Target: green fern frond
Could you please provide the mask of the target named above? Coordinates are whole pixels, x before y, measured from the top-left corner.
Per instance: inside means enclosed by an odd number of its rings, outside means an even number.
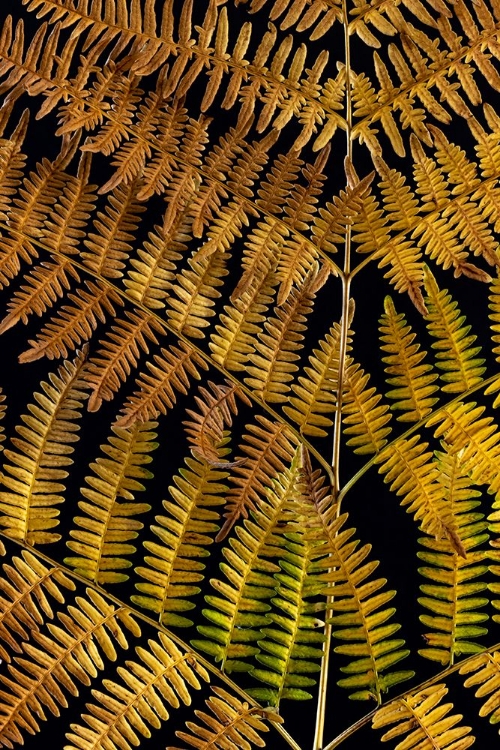
[[[74,568],[76,573],[100,585],[123,582],[129,578],[128,574],[117,572],[132,566],[127,558],[137,550],[131,541],[137,538],[144,525],[134,517],[150,510],[150,504],[134,502],[135,493],[145,489],[142,481],[154,475],[144,466],[152,461],[151,452],[157,448],[156,422],[138,422],[128,429],[113,427],[113,435],[108,438],[108,444],[100,446],[107,457],[100,457],[89,465],[95,475],[86,477],[87,486],[80,490],[85,499],[77,504],[85,516],[75,516],[74,523],[79,528],[70,530],[71,541],[67,541],[67,546],[77,556],[65,558],[65,564]]]
[[[6,459],[0,478],[0,485],[4,488],[0,493],[0,523],[7,535],[32,545],[52,543],[60,539],[60,534],[49,531],[59,524],[57,505],[63,502],[64,481],[69,473],[67,469],[73,462],[71,455],[74,451],[73,444],[78,441],[78,423],[84,402],[88,396],[82,373],[86,355],[85,351],[78,354],[74,362],[64,362],[56,374],[51,374],[48,382],[42,382],[43,393],[35,393],[37,404],[29,404],[29,413],[21,417],[24,424],[15,427],[19,437],[10,438],[13,449],[5,449],[4,454]]]
[[[427,647],[418,651],[422,656],[447,666],[453,663],[455,657],[480,652],[484,647],[475,640],[489,631],[482,624],[488,619],[488,613],[479,611],[488,604],[488,598],[480,594],[488,589],[484,579],[488,570],[486,550],[480,549],[488,539],[487,526],[484,515],[476,510],[480,504],[481,493],[471,487],[472,483],[463,470],[460,453],[452,455],[446,452],[436,452],[436,460],[439,471],[439,481],[445,488],[445,500],[453,515],[466,557],[459,555],[456,550],[451,550],[447,541],[425,537],[418,540],[425,550],[418,552],[418,556],[427,566],[419,568],[419,573],[431,582],[419,586],[424,596],[419,599],[419,603],[432,613],[420,616],[421,623],[433,630],[424,634]]]
[[[171,499],[163,501],[163,509],[169,515],[157,515],[151,529],[159,541],[144,541],[144,546],[149,554],[144,557],[144,564],[134,570],[143,581],[134,584],[140,593],[131,596],[131,600],[134,604],[158,614],[159,622],[168,627],[185,627],[194,623],[183,614],[196,606],[190,599],[200,591],[198,584],[203,581],[205,564],[199,559],[209,556],[209,548],[218,529],[219,512],[214,509],[224,503],[224,496],[228,489],[225,483],[228,473],[214,467],[197,457],[185,459],[186,466],[174,478],[175,484],[169,487]],[[219,460],[230,450],[219,445],[217,453]]]
[[[396,750],[432,750],[437,747],[441,750],[465,750],[475,743],[475,737],[470,734],[472,728],[461,725],[462,715],[449,713],[454,708],[452,703],[441,704],[449,689],[443,684],[437,684],[407,695],[380,708],[373,717],[372,726],[376,729],[383,729],[392,724],[396,724],[384,733],[381,739],[384,742],[404,736],[393,749]]]
[[[389,354],[381,359],[386,364],[385,371],[388,376],[387,383],[393,388],[387,392],[387,397],[395,400],[390,408],[404,412],[396,418],[405,422],[417,422],[430,413],[438,398],[432,395],[439,389],[434,383],[438,376],[432,370],[432,365],[423,362],[426,356],[426,351],[419,351],[420,345],[415,342],[415,335],[407,324],[403,313],[397,313],[391,297],[386,297],[384,301],[385,312],[380,319],[381,349]]]
[[[32,632],[32,641],[23,644],[24,657],[15,657],[16,667],[13,663],[8,666],[8,675],[0,675],[4,688],[0,692],[0,725],[2,744],[12,748],[12,743],[23,743],[23,731],[33,735],[40,730],[38,721],[47,719],[46,710],[59,717],[61,708],[68,708],[67,692],[74,697],[79,694],[78,684],[88,686],[108,660],[114,661],[117,657],[115,644],[124,649],[129,647],[125,632],[129,631],[137,638],[141,631],[127,609],[111,605],[96,591],[87,588],[86,597],[76,596],[75,604],[68,607],[67,612],[58,613],[59,624],[47,624],[50,636],[37,631]]]
[[[428,312],[426,319],[428,331],[436,340],[431,346],[437,350],[436,356],[438,368],[443,371],[440,378],[446,383],[440,387],[443,392],[456,393],[461,393],[475,386],[483,380],[482,376],[486,369],[482,366],[485,360],[477,357],[481,350],[479,346],[473,346],[477,336],[469,335],[470,326],[465,325],[466,319],[457,308],[457,304],[446,290],[440,290],[430,270],[427,266],[424,273],[424,280],[427,296],[425,301]]]
[[[121,679],[119,683],[109,679],[103,679],[104,690],[93,690],[92,694],[95,702],[86,704],[89,713],[81,715],[85,724],[71,724],[71,731],[66,736],[69,743],[66,747],[70,750],[90,750],[97,747],[105,747],[111,750],[138,745],[142,738],[151,738],[151,728],[159,729],[162,723],[168,720],[170,715],[169,709],[177,709],[181,704],[190,705],[192,692],[202,687],[200,680],[208,682],[208,674],[192,653],[180,651],[171,639],[165,633],[159,633],[156,641],[148,640],[148,648],[136,647],[137,661],[126,660],[126,667],[118,667],[117,672]]]
[[[220,564],[228,583],[214,578],[210,582],[218,595],[207,595],[205,599],[209,607],[202,612],[212,625],[198,625],[198,632],[208,640],[193,640],[192,646],[211,655],[218,662],[222,662],[224,671],[249,671],[253,666],[244,660],[259,652],[256,642],[261,638],[260,628],[271,624],[269,599],[274,595],[276,584],[273,574],[281,572],[278,564],[272,559],[280,557],[285,540],[278,528],[283,519],[283,510],[293,495],[298,472],[298,457],[294,458],[290,468],[281,473],[267,490],[265,499],[260,498],[249,519],[245,519],[235,530],[223,552],[226,562]]]

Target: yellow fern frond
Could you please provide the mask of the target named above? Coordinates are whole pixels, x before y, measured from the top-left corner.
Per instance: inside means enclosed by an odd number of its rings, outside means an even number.
[[[69,473],[66,468],[72,465],[73,443],[77,442],[79,428],[75,421],[80,418],[83,403],[87,397],[82,372],[85,360],[85,353],[79,353],[73,363],[65,362],[55,374],[51,374],[48,382],[42,382],[43,393],[36,393],[37,404],[29,405],[29,413],[22,417],[24,424],[15,428],[20,437],[10,438],[13,449],[3,451],[6,458],[0,480],[4,489],[0,493],[0,524],[8,536],[32,544],[45,544],[57,541],[61,535],[50,531],[59,524],[59,511],[54,507],[63,502],[64,481]]]
[[[128,398],[117,424],[121,427],[130,427],[136,420],[143,421],[156,417],[160,413],[165,414],[176,402],[176,392],[186,394],[191,378],[200,380],[199,369],[208,369],[206,362],[184,342],[180,342],[179,347],[171,346],[169,350],[161,349],[161,355],[154,355],[154,362],[146,362],[149,373],[143,373],[136,382],[140,389]]]
[[[375,387],[367,388],[370,376],[361,369],[351,358],[347,358],[342,408],[344,431],[346,435],[354,435],[347,440],[347,445],[352,446],[354,452],[362,454],[375,453],[381,450],[387,442],[387,436],[392,429],[388,424],[391,418],[388,405],[380,404],[382,396],[378,394]]]
[[[443,684],[435,684],[391,702],[377,711],[373,718],[372,725],[374,729],[385,729],[388,725],[396,724],[384,733],[381,740],[387,741],[407,735],[395,746],[394,750],[432,750],[436,748],[443,750],[465,750],[475,743],[475,737],[470,734],[472,728],[461,725],[462,715],[449,713],[454,708],[452,703],[441,704],[442,700],[448,693],[448,688]]]
[[[446,290],[440,290],[435,279],[430,270],[426,266],[424,280],[427,296],[425,301],[428,312],[426,319],[427,327],[431,336],[438,340],[431,345],[436,351],[437,367],[442,370],[441,379],[446,384],[442,386],[442,392],[461,393],[476,385],[482,381],[482,376],[486,368],[482,366],[485,360],[477,357],[481,350],[479,346],[473,346],[477,336],[469,335],[470,326],[466,325],[466,317],[461,315],[456,303]]]
[[[381,349],[389,354],[381,359],[386,364],[385,371],[388,376],[387,383],[394,388],[387,392],[387,397],[395,401],[391,408],[405,412],[397,417],[399,421],[411,422],[420,420],[431,412],[433,406],[438,399],[432,395],[439,389],[434,383],[438,375],[432,371],[432,365],[421,362],[426,358],[426,351],[419,351],[420,347],[415,341],[415,336],[402,313],[397,313],[391,297],[386,297],[384,303],[385,312],[380,319]]]
[[[85,477],[87,486],[80,489],[85,501],[79,501],[78,506],[85,516],[75,516],[74,523],[78,528],[70,530],[71,539],[66,545],[75,555],[64,559],[65,564],[75,569],[76,573],[100,585],[124,582],[129,578],[128,574],[120,572],[133,564],[127,558],[137,550],[131,541],[135,539],[145,525],[134,517],[150,510],[151,506],[146,503],[135,502],[135,493],[146,490],[143,482],[154,475],[144,467],[152,461],[151,452],[157,448],[156,422],[138,422],[128,429],[113,427],[113,435],[108,438],[108,444],[100,447],[107,457],[99,457],[89,467],[95,475]]]
[[[460,675],[469,675],[464,682],[465,687],[471,687],[476,688],[475,697],[482,699],[482,704],[478,714],[482,717],[489,717],[490,723],[497,724],[500,716],[500,692],[498,688],[498,684],[500,667],[500,651],[488,651],[466,662],[460,670]]]

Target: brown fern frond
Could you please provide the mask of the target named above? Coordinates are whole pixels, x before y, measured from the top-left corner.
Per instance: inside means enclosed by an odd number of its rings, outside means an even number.
[[[65,357],[79,345],[88,341],[98,325],[98,321],[105,322],[107,315],[115,317],[115,306],[122,306],[123,302],[121,297],[111,288],[100,282],[94,282],[86,281],[85,288],[80,288],[74,293],[68,294],[67,298],[74,304],[64,306],[42,329],[35,339],[29,341],[30,347],[18,357],[21,363],[30,362],[45,356],[50,359]]]
[[[116,424],[121,427],[130,427],[136,420],[143,421],[156,417],[159,413],[164,414],[174,405],[177,399],[176,392],[186,395],[191,379],[200,379],[199,369],[208,369],[206,362],[187,344],[181,341],[178,347],[172,345],[169,350],[161,349],[161,355],[154,355],[154,362],[146,362],[147,368],[151,374],[143,373],[136,382],[140,389],[129,397]]]
[[[122,384],[136,367],[142,352],[149,354],[149,343],[158,344],[157,334],[164,336],[167,331],[154,316],[141,311],[133,312],[125,311],[126,319],[117,319],[105,337],[100,340],[101,349],[94,355],[89,358],[83,374],[84,379],[92,389],[88,404],[88,411],[97,411],[100,407],[103,400],[107,401],[112,399]]]
[[[227,494],[227,505],[224,513],[225,521],[215,540],[220,542],[227,537],[235,523],[241,518],[248,518],[248,512],[255,508],[260,497],[265,497],[266,489],[270,487],[273,479],[290,464],[296,448],[293,436],[285,425],[273,422],[264,417],[257,416],[258,424],[246,426],[250,433],[243,436],[245,442],[240,445],[241,456],[237,456],[229,481],[234,485]]]
[[[223,385],[218,385],[208,380],[208,388],[199,386],[199,396],[195,396],[196,411],[187,408],[186,413],[191,419],[183,422],[193,452],[211,465],[218,464],[219,460],[218,447],[224,437],[224,428],[232,426],[232,417],[238,414],[237,397],[247,406],[251,406],[251,402],[242,390],[235,384],[228,381]]]
[[[26,156],[21,150],[27,133],[29,117],[29,111],[25,110],[11,136],[9,139],[2,138],[0,141],[0,221],[7,221],[9,213],[12,207],[12,196],[15,195],[20,186],[24,171]]]

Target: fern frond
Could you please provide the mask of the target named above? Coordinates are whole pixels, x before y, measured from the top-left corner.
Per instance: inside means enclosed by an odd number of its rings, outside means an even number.
[[[39,722],[47,719],[46,710],[59,717],[61,708],[69,707],[66,692],[75,698],[79,693],[78,684],[88,686],[108,660],[114,661],[117,657],[115,643],[125,650],[128,646],[125,630],[129,631],[136,637],[142,632],[125,607],[117,608],[109,603],[96,591],[87,588],[86,597],[78,596],[66,612],[58,613],[59,624],[47,624],[50,636],[37,631],[32,632],[33,642],[23,643],[24,657],[15,657],[16,666],[9,664],[9,676],[0,675],[0,680],[5,687],[0,692],[0,720],[1,742],[4,746],[12,748],[14,743],[23,743],[23,731],[33,735],[40,730]]]
[[[466,557],[460,556],[456,550],[450,550],[448,542],[424,536],[418,541],[426,550],[418,552],[418,556],[427,566],[419,569],[419,573],[431,582],[420,586],[423,595],[418,602],[432,614],[419,615],[421,622],[433,630],[424,634],[427,647],[418,651],[423,657],[447,666],[453,663],[455,657],[480,652],[484,647],[475,640],[488,632],[482,624],[488,619],[488,614],[479,611],[488,604],[488,598],[479,595],[488,588],[483,578],[487,573],[487,552],[479,548],[488,540],[487,524],[482,513],[476,510],[480,504],[481,493],[471,487],[472,483],[463,470],[460,453],[452,455],[446,452],[436,452],[436,462],[440,473],[438,480],[445,488],[445,500],[453,515]]]
[[[75,515],[74,524],[79,527],[68,532],[72,538],[66,545],[77,556],[65,558],[64,563],[74,568],[76,573],[100,585],[123,582],[129,578],[128,573],[118,572],[131,566],[128,557],[137,550],[131,541],[136,539],[144,525],[135,517],[150,510],[150,504],[135,502],[135,493],[145,490],[143,482],[154,475],[144,466],[152,461],[151,452],[157,448],[156,422],[138,422],[128,429],[113,427],[113,435],[108,438],[108,444],[100,446],[107,457],[100,457],[89,465],[95,475],[86,477],[87,486],[80,490],[85,500],[77,504],[84,516]]]
[[[304,375],[298,377],[297,383],[293,383],[291,387],[294,395],[289,397],[289,405],[283,406],[283,411],[291,420],[299,425],[301,434],[310,435],[316,437],[323,437],[329,435],[324,428],[331,427],[333,423],[330,417],[323,415],[335,412],[337,400],[341,330],[339,324],[335,324],[325,338],[319,341],[320,349],[314,349],[309,359],[310,366],[304,368]]]
[[[166,330],[153,315],[139,310],[134,312],[125,311],[126,320],[118,318],[105,337],[100,340],[102,348],[93,356],[89,358],[87,365],[83,374],[86,381],[92,389],[88,403],[88,411],[97,411],[100,407],[103,400],[111,400],[120,387],[137,365],[142,352],[149,353],[149,343],[158,344],[157,334],[165,336]]]
[[[322,561],[323,574],[321,578],[331,584],[324,593],[334,595],[328,599],[328,609],[335,614],[327,620],[334,626],[333,637],[344,643],[334,648],[335,652],[352,658],[348,665],[339,667],[347,676],[338,681],[338,686],[355,691],[349,695],[353,699],[374,699],[380,704],[381,694],[397,684],[413,676],[413,671],[394,671],[383,673],[408,655],[409,651],[403,648],[404,640],[391,638],[400,628],[400,624],[387,622],[395,615],[395,609],[386,607],[387,603],[393,599],[396,591],[381,591],[388,582],[383,578],[367,580],[378,566],[378,561],[364,562],[370,553],[372,545],[366,544],[359,548],[359,540],[351,541],[356,529],[345,529],[347,514],[338,516],[337,507],[328,494],[317,501],[317,519],[314,525],[314,533],[324,540],[323,550],[330,555]]]
[[[66,296],[73,304],[63,306],[60,311],[44,326],[34,340],[29,340],[30,348],[23,352],[18,358],[21,363],[31,362],[45,356],[50,359],[65,357],[79,345],[88,341],[98,325],[98,321],[105,322],[106,315],[115,316],[115,306],[123,306],[123,301],[116,291],[101,282],[93,282],[87,281],[84,288],[80,287],[75,293],[71,293]]]
[[[226,750],[226,748],[242,748],[242,750],[251,750],[252,746],[265,747],[265,741],[260,735],[270,730],[263,719],[268,717],[273,721],[279,720],[278,715],[253,707],[249,706],[219,687],[211,687],[216,696],[211,696],[205,703],[211,713],[199,710],[194,712],[199,724],[192,720],[186,721],[186,727],[189,731],[175,731],[178,739],[199,750]],[[181,750],[170,745],[168,750]]]
[[[170,326],[175,330],[191,338],[204,338],[203,328],[209,326],[209,320],[215,313],[213,309],[215,302],[221,295],[219,288],[224,284],[223,279],[229,272],[226,266],[228,253],[215,252],[208,257],[198,261],[194,258],[189,259],[190,268],[179,272],[171,285],[167,312]]]
[[[56,567],[49,568],[40,560],[26,550],[21,553],[22,557],[12,557],[11,562],[2,564],[3,576],[0,580],[0,635],[2,642],[0,649],[0,655],[3,661],[11,662],[10,651],[20,654],[22,650],[17,639],[28,640],[30,632],[36,630],[48,619],[53,619],[54,615],[52,599],[60,605],[65,604],[63,589],[71,591],[75,590],[75,584],[63,571]]]
[[[156,417],[159,413],[164,414],[176,403],[176,392],[186,395],[191,379],[200,379],[199,369],[208,369],[206,362],[187,344],[181,341],[179,347],[171,346],[169,350],[161,349],[161,355],[154,355],[154,364],[148,361],[146,364],[150,374],[144,372],[136,382],[140,389],[128,398],[117,424],[122,427],[127,427],[133,424],[136,420],[143,421]]]
[[[376,729],[382,729],[393,724],[397,725],[384,732],[381,741],[387,741],[407,735],[395,746],[394,750],[431,750],[436,747],[442,750],[465,750],[475,743],[475,737],[470,734],[472,728],[461,725],[462,715],[449,713],[454,708],[452,703],[442,704],[442,699],[448,694],[448,688],[443,684],[436,684],[414,693],[409,694],[380,708],[373,717],[372,726]]]
[[[0,141],[0,221],[7,221],[9,213],[12,208],[12,197],[19,190],[24,172],[26,156],[21,150],[26,137],[28,127],[29,115],[29,111],[25,110],[22,115],[18,124],[9,139],[2,138]]]
[[[401,438],[387,446],[376,458],[376,463],[380,464],[379,473],[384,474],[384,483],[391,483],[390,489],[398,496],[403,496],[402,506],[407,508],[407,512],[413,513],[422,531],[439,540],[446,539],[454,550],[465,559],[466,555],[451,509],[446,501],[446,488],[439,480],[440,473],[436,464],[430,461],[432,454],[426,451],[429,443],[421,443],[419,434],[407,439]]]
[[[146,210],[146,206],[138,200],[137,195],[143,184],[135,180],[125,185],[118,185],[107,197],[107,204],[103,211],[98,211],[93,225],[95,231],[89,231],[84,241],[86,249],[81,252],[82,262],[96,274],[105,278],[116,279],[122,276],[126,260],[132,253],[132,243],[140,221],[140,215]]]
[[[426,267],[424,273],[424,282],[427,295],[425,302],[428,312],[426,323],[430,334],[437,340],[432,346],[436,351],[437,367],[443,371],[441,378],[445,384],[441,387],[442,391],[452,393],[461,393],[476,385],[482,381],[482,376],[486,368],[482,366],[485,360],[477,357],[481,350],[479,346],[473,346],[477,336],[469,335],[470,326],[465,325],[466,319],[460,312],[455,302],[446,290],[440,290],[435,279],[430,270]]]
[[[306,317],[311,311],[317,291],[323,286],[329,276],[329,270],[325,265],[321,270],[315,263],[301,288],[293,290],[289,298],[281,308],[275,308],[276,317],[270,319],[264,324],[265,332],[260,332],[255,343],[255,353],[248,355],[251,363],[246,369],[250,376],[243,380],[266,402],[284,402],[290,389],[289,381],[292,380],[292,375],[298,368],[295,363],[299,358],[298,352],[302,347],[303,334]]]
[[[243,391],[236,385],[228,380],[224,385],[218,385],[208,380],[208,388],[199,386],[199,396],[195,396],[194,401],[198,410],[187,409],[186,413],[191,419],[183,423],[193,453],[213,465],[219,463],[218,445],[223,440],[225,427],[231,427],[233,415],[237,416],[238,410],[236,396],[247,406],[251,406],[251,402]]]
[[[432,366],[423,362],[426,356],[426,351],[419,351],[420,347],[415,341],[415,335],[407,324],[403,313],[397,313],[391,297],[386,297],[384,301],[385,312],[380,319],[381,349],[389,354],[381,359],[386,364],[387,384],[393,388],[385,395],[395,401],[390,408],[404,412],[396,418],[405,422],[418,422],[429,414],[438,399],[433,394],[439,389],[435,382],[438,375],[432,371]]]
[[[163,501],[163,509],[168,515],[155,515],[156,525],[151,525],[151,530],[159,540],[155,542],[145,541],[144,546],[148,553],[144,559],[144,565],[135,568],[137,575],[145,581],[134,584],[140,593],[131,597],[132,603],[158,614],[160,623],[168,627],[174,626],[181,627],[189,626],[194,623],[183,614],[195,607],[190,598],[201,590],[197,585],[204,579],[205,564],[199,559],[209,556],[209,547],[213,542],[213,536],[218,529],[219,511],[211,509],[223,504],[227,487],[225,483],[228,474],[195,457],[185,459],[186,466],[174,478],[175,485],[168,487],[171,499]],[[223,447],[225,439],[218,449],[217,457],[219,462],[229,449]]]
[[[494,651],[492,653],[488,651],[466,662],[460,669],[460,675],[470,675],[464,682],[465,687],[472,687],[476,688],[475,697],[482,699],[482,704],[478,714],[483,717],[489,716],[490,723],[497,724],[500,719],[500,692],[498,688],[499,673],[500,667],[500,651]]]
[[[361,454],[376,453],[380,451],[387,442],[387,437],[392,428],[388,424],[391,419],[388,405],[380,404],[382,396],[378,394],[375,387],[367,388],[370,375],[364,372],[354,360],[349,357],[346,362],[342,408],[342,421],[345,426],[342,431],[347,435],[354,435],[347,440],[347,445],[352,446],[354,452]]]
[[[85,360],[85,352],[79,354],[73,363],[66,362],[41,385],[43,392],[35,394],[37,404],[29,404],[29,413],[22,417],[24,424],[15,427],[19,437],[10,438],[13,449],[5,449],[4,454],[6,459],[0,479],[4,489],[0,492],[0,524],[8,536],[24,541],[31,545],[56,542],[61,536],[49,530],[59,525],[59,511],[54,507],[63,502],[64,481],[68,475],[67,469],[73,462],[71,455],[74,451],[73,443],[77,442],[79,428],[76,422],[80,417],[83,403],[87,397],[82,372]]]
[[[198,632],[208,640],[195,640],[191,643],[196,648],[211,655],[218,662],[222,662],[224,671],[248,671],[252,666],[245,660],[259,652],[256,642],[262,637],[259,629],[272,623],[269,613],[271,607],[266,601],[274,595],[276,582],[272,574],[280,572],[280,567],[269,558],[280,557],[281,548],[286,541],[283,536],[277,534],[278,525],[283,518],[283,510],[293,495],[298,473],[298,461],[296,457],[289,468],[279,474],[265,494],[265,498],[260,498],[251,514],[251,519],[245,519],[242,524],[236,527],[235,534],[223,550],[225,561],[220,566],[228,582],[215,579],[210,581],[217,594],[204,597],[209,607],[202,612],[212,625],[198,625]]]
[[[249,689],[251,696],[274,706],[279,706],[281,699],[304,700],[312,697],[306,688],[314,686],[316,680],[310,675],[320,671],[319,661],[323,655],[324,634],[317,629],[323,624],[326,601],[324,597],[317,599],[327,587],[322,575],[326,551],[323,540],[307,533],[307,526],[314,522],[315,511],[314,504],[320,502],[327,492],[323,485],[324,478],[317,472],[313,474],[308,454],[304,451],[291,502],[285,507],[282,522],[286,529],[286,538],[279,562],[281,572],[275,574],[277,585],[276,596],[270,600],[273,608],[269,615],[271,626],[261,628],[262,638],[257,643],[261,651],[255,656],[259,666],[252,669],[251,674],[270,687]]]
[[[101,746],[111,750],[138,745],[141,739],[151,737],[150,727],[157,730],[169,717],[169,708],[176,709],[182,704],[191,705],[191,691],[201,689],[200,680],[208,681],[208,674],[198,662],[194,654],[180,651],[171,639],[165,633],[158,633],[158,641],[148,640],[148,648],[136,647],[137,661],[126,660],[126,667],[118,667],[117,672],[121,683],[108,679],[103,680],[104,691],[92,690],[95,703],[87,703],[88,714],[81,716],[86,725],[72,724],[71,731],[66,736],[69,743],[66,747],[70,750],[89,750]]]
[[[7,306],[7,313],[0,323],[0,333],[4,333],[20,321],[26,325],[30,315],[35,314],[40,317],[49,309],[71,288],[70,278],[78,284],[80,280],[80,276],[72,263],[69,259],[56,258],[53,262],[45,261],[34,267],[24,278],[26,284],[20,287],[14,294]]]
[[[236,522],[242,517],[247,519],[249,510],[255,510],[260,498],[266,496],[267,489],[271,487],[273,479],[289,465],[295,452],[294,437],[285,425],[277,422],[273,422],[258,414],[256,418],[258,424],[246,426],[249,433],[243,435],[244,443],[240,444],[241,458],[237,458],[229,480],[235,486],[230,488],[226,497],[225,521],[215,540],[218,541],[225,539]]]

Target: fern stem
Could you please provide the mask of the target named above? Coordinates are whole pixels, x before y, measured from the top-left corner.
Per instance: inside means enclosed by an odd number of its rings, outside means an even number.
[[[344,249],[344,263],[342,276],[342,308],[341,329],[339,349],[339,367],[337,381],[337,396],[334,425],[332,457],[333,481],[333,501],[337,503],[337,518],[340,513],[340,505],[338,501],[340,490],[340,455],[342,412],[342,400],[349,325],[351,248],[351,227],[349,223],[346,229]],[[332,635],[332,623],[326,622],[324,632],[325,639],[320,673],[318,699],[313,750],[321,750],[323,744]],[[342,0],[342,11],[344,31],[344,46],[346,77],[346,159],[352,161],[352,107],[350,45],[347,0]],[[331,594],[327,598],[327,611],[335,596]]]
[[[135,300],[131,300],[126,291],[114,285],[107,279],[99,275],[83,264],[64,254],[52,249],[47,248],[42,242],[11,227],[0,221],[0,228],[7,232],[27,239],[33,244],[54,256],[71,262],[72,265],[108,287],[118,294],[129,303],[133,301],[134,306],[157,320],[165,329],[179,340],[184,342],[208,364],[222,374],[239,388],[255,403],[265,411],[275,420],[285,424],[300,445],[301,442],[315,458],[328,475],[330,482],[333,486],[333,474],[332,467],[316,448],[288,421],[284,415],[279,413],[256,395],[253,391],[228,370],[214,360],[191,339],[172,327],[167,320],[163,318],[153,310]]]
[[[384,448],[384,450],[390,447],[400,440],[406,439],[412,435],[418,430],[425,426],[428,421],[442,410],[447,408],[467,398],[475,392],[480,390],[488,386],[500,378],[500,371],[481,382],[469,388],[466,392],[462,392],[446,403],[436,406],[431,412],[400,435],[393,438]],[[372,458],[363,465],[343,487],[340,492],[337,500],[341,502],[347,494],[357,482],[374,464],[377,458],[377,453]]]
[[[28,550],[37,557],[41,559],[53,568],[63,571],[66,575],[81,584],[98,592],[108,600],[112,602],[119,608],[126,608],[133,616],[156,630],[164,633],[181,648],[194,655],[197,661],[208,671],[229,687],[245,702],[262,711],[262,715],[265,716],[265,709],[230,678],[207,659],[193,650],[190,646],[174,633],[138,610],[131,604],[125,603],[98,584],[78,574],[69,568],[43,553],[37,548],[21,540],[14,539],[0,530],[0,537],[24,549]],[[303,750],[281,724],[270,722],[273,726],[293,750]]]

